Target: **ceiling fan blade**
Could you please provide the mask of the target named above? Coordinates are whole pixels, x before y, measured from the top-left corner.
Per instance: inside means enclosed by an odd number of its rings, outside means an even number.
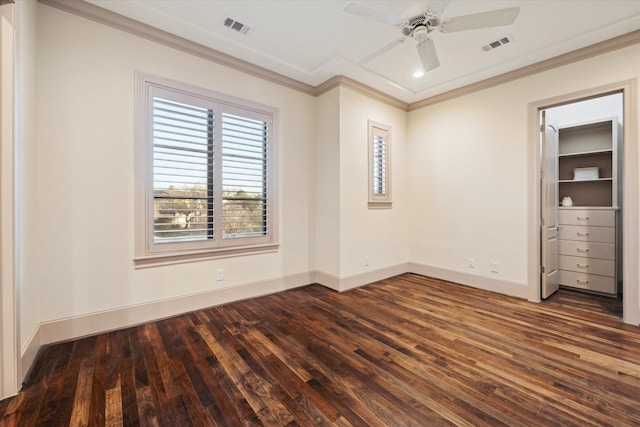
[[[434,69],[439,66],[439,62],[434,43],[432,39],[427,39],[416,46],[419,56],[423,65],[424,70],[427,71]]]
[[[427,10],[433,14],[439,16],[446,8],[450,2],[452,0],[430,0],[427,5]]]
[[[442,32],[454,32],[501,26],[512,24],[518,15],[520,8],[518,7],[512,7],[498,10],[454,17],[443,22],[442,27]]]
[[[405,38],[401,38],[390,43],[386,45],[367,56],[356,63],[356,65],[361,65],[367,62],[399,45],[404,43],[406,39]]]
[[[405,21],[402,17],[398,17],[376,9],[368,7],[358,3],[350,2],[344,7],[343,11],[352,14],[361,16],[375,20],[379,22],[393,26],[401,26]]]

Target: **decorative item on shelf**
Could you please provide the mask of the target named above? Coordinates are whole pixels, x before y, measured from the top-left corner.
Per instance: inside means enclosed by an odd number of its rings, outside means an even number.
[[[573,206],[573,202],[571,198],[572,197],[567,196],[562,199],[562,206],[565,207],[569,207]]]
[[[583,180],[595,180],[599,179],[599,167],[586,167],[582,168],[574,168],[574,180],[578,181]]]

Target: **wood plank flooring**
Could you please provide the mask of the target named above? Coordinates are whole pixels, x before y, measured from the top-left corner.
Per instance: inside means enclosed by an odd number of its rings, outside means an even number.
[[[408,273],[340,294],[317,285],[215,307],[139,326],[42,348],[20,395],[0,402],[1,426],[255,426],[389,426],[488,425],[531,426],[640,425],[640,328],[623,324],[609,303],[590,303],[594,300],[565,290],[541,305]]]

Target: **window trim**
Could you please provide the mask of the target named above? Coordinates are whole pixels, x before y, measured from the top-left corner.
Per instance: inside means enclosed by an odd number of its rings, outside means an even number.
[[[278,179],[277,122],[278,112],[276,108],[237,98],[199,87],[136,71],[135,76],[135,102],[134,181],[134,233],[135,237],[134,260],[135,267],[144,267],[250,254],[273,252],[279,248],[278,211]],[[152,121],[149,116],[153,114],[152,92],[156,89],[202,99],[206,102],[223,107],[225,112],[232,110],[239,111],[251,117],[270,117],[269,124],[267,175],[267,197],[268,203],[267,236],[258,238],[219,240],[194,245],[175,243],[163,247],[153,243],[153,202],[154,196],[153,181],[154,177],[153,164],[153,136]]]
[[[368,208],[391,208],[392,204],[391,155],[392,151],[391,138],[391,126],[368,119]],[[384,171],[385,171],[384,181],[385,193],[381,194],[376,192],[375,164],[376,160],[375,155],[376,148],[375,137],[383,135],[385,143]]]

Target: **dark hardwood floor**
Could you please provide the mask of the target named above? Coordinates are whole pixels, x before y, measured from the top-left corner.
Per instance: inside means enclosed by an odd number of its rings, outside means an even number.
[[[0,425],[35,426],[95,425],[224,426],[251,425],[286,426],[491,425],[530,426],[640,425],[640,328],[623,324],[617,314],[600,307],[585,297],[562,291],[552,300],[538,304],[410,274],[406,274],[340,294],[315,285],[268,296],[219,306],[148,324],[42,348],[23,389],[17,397],[0,402]]]
[[[588,317],[589,313],[608,314],[621,319],[623,314],[622,300],[601,295],[587,293],[563,287],[543,303],[557,307],[568,306],[581,311]]]

